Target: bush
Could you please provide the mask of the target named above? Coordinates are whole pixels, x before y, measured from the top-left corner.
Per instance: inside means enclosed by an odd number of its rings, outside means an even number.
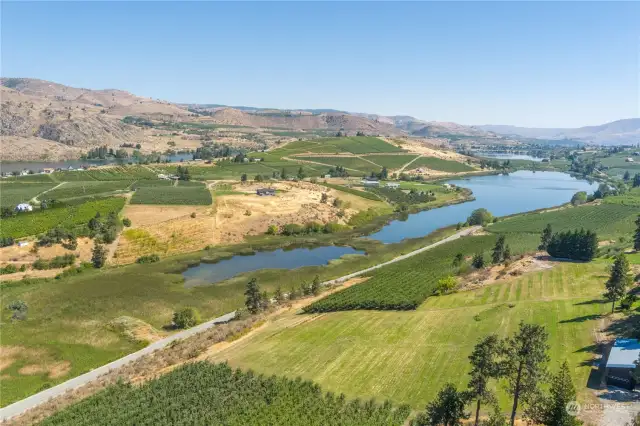
[[[575,260],[591,261],[597,253],[598,243],[596,232],[581,230],[579,231],[569,231],[553,234],[547,247],[547,251],[550,256],[558,258],[565,258]]]
[[[13,264],[10,264],[2,268],[0,268],[0,275],[7,274],[11,274],[17,272],[18,272],[18,268]]]
[[[577,206],[583,204],[587,202],[587,194],[585,191],[581,191],[574,194],[571,200],[571,204],[575,206]]]
[[[139,257],[136,261],[136,263],[143,264],[159,262],[160,258],[157,254],[150,254],[152,255],[147,255]]]
[[[434,292],[435,295],[440,295],[447,294],[453,291],[457,287],[457,282],[456,278],[451,275],[448,275],[438,280],[438,282]]]
[[[278,227],[275,225],[270,225],[267,230],[266,233],[266,234],[271,235],[276,235],[278,232]]]
[[[347,229],[347,226],[332,222],[328,222],[324,227],[324,232],[327,233],[335,233]]]
[[[173,315],[173,324],[178,328],[188,328],[192,327],[196,325],[200,322],[200,314],[195,308],[187,307],[177,311]]]
[[[125,218],[122,219],[122,224],[126,227],[130,227],[131,225],[131,221],[130,219],[125,217]]]
[[[298,235],[304,233],[304,229],[301,225],[295,224],[286,224],[283,228],[282,234],[287,235],[287,236]]]
[[[492,222],[493,216],[486,208],[480,208],[473,211],[466,222],[471,226],[476,225],[484,225]]]

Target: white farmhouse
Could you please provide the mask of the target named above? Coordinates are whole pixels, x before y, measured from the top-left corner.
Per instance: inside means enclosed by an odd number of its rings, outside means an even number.
[[[15,207],[15,211],[20,212],[29,212],[33,211],[33,207],[29,204],[25,203],[20,203]]]

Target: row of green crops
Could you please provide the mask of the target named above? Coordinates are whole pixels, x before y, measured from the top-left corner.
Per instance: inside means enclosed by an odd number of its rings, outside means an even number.
[[[53,182],[49,183],[29,183],[7,182],[0,182],[0,207],[14,207],[20,203],[25,203],[34,197],[43,192],[56,186]]]
[[[347,401],[344,395],[337,395],[323,392],[322,388],[310,381],[294,380],[282,377],[257,375],[251,371],[232,370],[227,364],[212,364],[205,361],[187,365],[139,387],[125,384],[117,384],[46,419],[41,425],[96,424],[131,425],[192,425],[196,424],[227,425],[354,425],[403,425],[410,412],[408,405],[395,408],[389,402],[379,405],[372,401],[364,403],[358,400]]]
[[[121,165],[123,166],[104,167],[86,170],[65,171],[55,172],[52,175],[53,179],[60,182],[67,181],[88,181],[92,180],[101,181],[110,181],[115,180],[132,181],[142,179],[157,179],[157,174],[149,168],[141,165]]]
[[[156,186],[152,187],[141,187],[136,190],[130,204],[174,205],[208,205],[212,204],[212,199],[210,191],[203,186],[181,186],[177,187],[171,186]]]
[[[132,182],[123,180],[121,181],[81,181],[67,182],[46,194],[44,198],[48,199],[63,200],[70,198],[80,197],[111,192],[119,190],[125,190],[129,188]]]
[[[389,169],[398,169],[407,164],[413,160],[418,156],[414,155],[367,155],[362,157],[377,164],[382,167],[383,166]]]
[[[446,160],[434,157],[421,157],[412,163],[409,168],[413,169],[423,167],[433,170],[445,172],[450,173],[457,173],[473,171],[474,170],[471,166],[455,161],[450,160]]]
[[[350,169],[355,169],[366,173],[375,172],[380,172],[381,167],[375,164],[373,164],[358,157],[344,157],[335,156],[331,157],[295,157],[297,159],[325,164],[329,166],[341,166]],[[354,170],[347,170],[350,174]]]
[[[111,212],[119,212],[123,207],[125,202],[125,198],[113,197],[84,203],[77,205],[57,207],[45,210],[39,210],[29,213],[20,213],[14,217],[2,219],[2,224],[0,228],[0,237],[9,237],[16,238],[43,233],[55,227],[72,228],[78,225],[87,223],[92,218],[99,212],[104,216]]]
[[[547,224],[551,224],[554,232],[583,228],[597,232],[600,239],[617,237],[623,235],[631,236],[634,226],[633,222],[639,212],[639,207],[619,204],[609,204],[605,203],[601,205],[589,205],[577,207],[570,207],[560,210],[545,212],[535,212],[504,219],[499,222],[488,227],[488,231],[503,233],[540,233]]]

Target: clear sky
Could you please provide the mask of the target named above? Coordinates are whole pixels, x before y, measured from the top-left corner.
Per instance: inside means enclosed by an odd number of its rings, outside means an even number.
[[[326,108],[391,115],[410,115],[427,120],[452,121],[464,124],[506,124],[548,127],[575,127],[640,116],[640,3],[515,2],[429,3],[332,3],[91,2],[2,2],[2,76],[39,78],[78,87],[124,89],[139,95],[173,101],[285,108]]]

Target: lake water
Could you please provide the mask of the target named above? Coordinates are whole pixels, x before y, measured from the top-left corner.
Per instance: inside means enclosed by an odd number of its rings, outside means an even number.
[[[286,251],[281,249],[267,252],[258,252],[252,255],[246,256],[239,255],[216,263],[202,263],[197,266],[190,268],[182,274],[185,279],[185,287],[191,287],[205,285],[221,281],[242,273],[263,269],[293,269],[305,266],[315,266],[327,264],[330,260],[337,259],[346,254],[366,254],[362,251],[355,250],[351,247],[328,246],[313,248],[298,248]]]
[[[541,162],[543,158],[540,158],[525,154],[519,153],[494,152],[478,151],[473,153],[480,157],[496,159],[505,160],[528,160],[537,162]]]
[[[135,163],[135,159],[131,158],[126,159],[84,160],[47,161],[37,162],[0,162],[0,172],[12,173],[13,171],[32,170],[36,173],[45,168],[51,168],[55,169],[60,168],[69,168],[67,167],[79,168],[88,165],[95,166],[111,164],[127,164],[131,162]],[[194,156],[189,153],[187,154],[176,154],[168,156],[162,156],[163,159],[167,159],[171,162],[177,162],[191,160]]]
[[[405,221],[396,220],[391,222],[379,231],[367,237],[386,243],[395,243],[407,238],[422,237],[440,228],[466,221],[471,212],[478,208],[486,208],[495,216],[502,216],[555,206],[569,202],[574,193],[581,191],[592,192],[597,188],[597,184],[574,178],[565,173],[551,172],[519,171],[506,175],[479,176],[461,180],[452,180],[447,183],[471,189],[476,199],[470,202],[424,211],[409,215]]]

